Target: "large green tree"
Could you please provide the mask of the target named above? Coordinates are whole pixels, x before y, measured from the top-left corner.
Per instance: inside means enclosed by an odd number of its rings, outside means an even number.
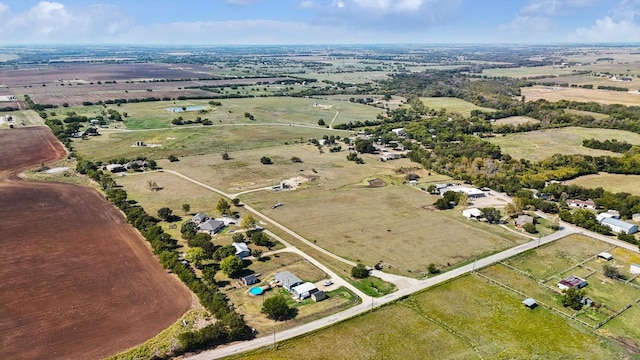
[[[231,207],[229,203],[226,199],[222,198],[217,202],[216,209],[221,215],[225,215],[229,214],[229,211]]]
[[[234,278],[237,277],[243,268],[243,263],[241,259],[234,255],[230,255],[225,258],[221,261],[220,266],[221,271],[230,277]]]
[[[271,297],[265,300],[261,312],[264,314],[266,314],[268,318],[278,321],[286,320],[289,316],[291,311],[288,305],[285,297],[279,295],[277,296]]]

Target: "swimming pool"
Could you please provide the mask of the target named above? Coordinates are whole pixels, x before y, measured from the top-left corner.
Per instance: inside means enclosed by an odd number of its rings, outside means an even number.
[[[254,295],[259,295],[263,294],[264,290],[263,291],[262,287],[254,287],[249,290],[250,294],[256,296]]]

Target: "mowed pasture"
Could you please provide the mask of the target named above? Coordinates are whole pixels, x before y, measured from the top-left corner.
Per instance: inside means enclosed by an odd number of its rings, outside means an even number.
[[[526,101],[534,101],[542,99],[552,102],[563,100],[585,102],[594,102],[602,104],[619,104],[627,106],[636,106],[640,105],[640,92],[623,92],[603,90],[576,88],[537,86],[532,87],[523,87],[521,90],[522,95],[526,97]],[[609,84],[613,86],[627,87],[625,83],[616,83]]]
[[[502,152],[508,154],[517,159],[526,159],[534,161],[542,160],[556,154],[578,154],[594,156],[621,156],[621,154],[603,150],[592,149],[582,146],[582,141],[593,138],[601,141],[615,139],[620,141],[624,140],[630,143],[640,145],[640,135],[628,131],[607,129],[598,129],[575,127],[569,127],[557,129],[547,129],[522,133],[510,134],[484,139],[501,147]]]
[[[615,193],[620,192],[624,192],[640,196],[640,176],[636,175],[613,174],[607,173],[597,173],[599,174],[586,175],[565,182],[570,185],[576,185],[588,188],[594,188],[601,187],[606,190]]]
[[[38,114],[38,113],[32,110],[20,110],[22,111],[4,112],[0,112],[0,117],[9,116],[13,118],[14,127],[39,126],[44,125],[44,121]],[[9,124],[5,122],[0,124],[0,128],[9,128]]]
[[[321,128],[297,126],[266,124],[245,125],[196,126],[173,129],[140,131],[100,130],[101,136],[91,137],[87,140],[74,139],[73,148],[84,157],[95,160],[106,160],[123,157],[128,158],[143,156],[154,159],[161,159],[173,155],[180,157],[207,154],[221,154],[226,151],[233,152],[249,149],[263,148],[290,143],[304,141],[314,138],[320,138],[324,135],[346,136],[349,132]],[[156,147],[134,147],[136,141],[142,141],[146,144],[161,145]]]
[[[505,118],[496,120],[493,124],[494,126],[509,125],[513,126],[530,123],[539,123],[540,121],[536,119],[526,116],[512,116]]]
[[[451,112],[458,112],[466,116],[469,116],[472,110],[481,110],[487,112],[491,112],[495,111],[494,109],[481,107],[474,104],[461,99],[448,97],[421,97],[420,99],[427,107],[439,110],[443,108]]]
[[[0,277],[5,280],[0,285],[0,328],[4,329],[0,341],[1,354],[3,358],[93,359],[106,357],[143,342],[164,330],[192,306],[192,295],[178,279],[164,271],[139,233],[128,224],[121,213],[93,189],[67,184],[30,182],[18,179],[16,174],[30,166],[59,159],[66,155],[64,148],[46,127],[23,128],[0,131],[0,145],[5,151],[0,167],[0,225],[2,232],[0,251],[3,261],[0,267]]]
[[[540,66],[536,67],[526,67],[506,68],[484,69],[481,74],[491,77],[500,77],[523,78],[535,77],[547,75],[552,76],[570,75],[576,71],[575,69],[566,67],[554,66]]]
[[[628,358],[631,354],[613,343],[591,332],[576,326],[553,312],[541,307],[531,311],[521,304],[522,298],[510,292],[476,277],[467,275],[365,314],[301,337],[278,343],[277,352],[270,347],[235,357],[235,359],[271,359],[294,358],[303,351],[309,359],[341,358],[358,359],[467,359],[474,358],[497,359],[501,358],[518,359],[557,359],[570,358],[615,359]]]

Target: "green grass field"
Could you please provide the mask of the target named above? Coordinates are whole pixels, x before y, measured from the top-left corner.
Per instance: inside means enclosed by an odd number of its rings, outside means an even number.
[[[588,188],[594,188],[601,187],[607,190],[615,193],[620,192],[625,192],[640,196],[640,176],[634,175],[613,174],[605,173],[597,173],[599,174],[586,175],[567,181],[567,184],[576,185]]]
[[[305,357],[313,359],[339,358],[360,359],[470,359],[474,358],[495,359],[620,359],[629,357],[629,353],[603,338],[574,325],[555,313],[540,307],[532,311],[520,304],[523,299],[501,288],[471,276],[466,276],[355,318],[298,338],[278,343],[278,350],[264,349],[233,358],[248,359],[282,359],[295,357],[301,352],[305,352]]]
[[[437,110],[444,108],[448,111],[458,112],[466,116],[469,116],[472,110],[480,110],[490,112],[496,111],[493,109],[480,107],[476,105],[461,99],[456,98],[444,97],[438,97],[426,98],[419,98],[427,107],[436,109]]]
[[[535,161],[543,160],[557,153],[564,154],[581,154],[595,156],[609,155],[610,156],[620,156],[620,154],[602,150],[598,150],[592,149],[582,146],[582,141],[588,139],[594,138],[600,140],[613,139],[624,140],[633,144],[640,144],[640,135],[630,132],[618,130],[602,129],[594,129],[574,127],[557,129],[548,129],[523,133],[511,134],[485,139],[488,141],[501,147],[503,153],[506,153],[517,159],[523,158]]]
[[[510,117],[496,120],[493,124],[494,126],[507,125],[517,125],[529,123],[539,123],[540,121],[536,119],[530,117],[524,116],[514,116]]]

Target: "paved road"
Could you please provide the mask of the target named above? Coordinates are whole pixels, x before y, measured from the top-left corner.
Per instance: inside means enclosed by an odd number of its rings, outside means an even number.
[[[274,127],[282,127],[287,126],[308,128],[317,130],[327,128],[307,124],[285,123],[260,123],[244,124],[222,123],[209,125],[191,125],[175,126],[163,128],[141,129],[132,129],[110,128],[100,128],[99,131],[104,133],[115,132],[147,132],[152,131],[173,130],[180,129],[203,128],[213,128],[223,126],[230,126],[234,127],[243,126],[251,126]],[[330,128],[331,131],[350,133],[350,134],[355,133],[351,130],[334,129]]]

